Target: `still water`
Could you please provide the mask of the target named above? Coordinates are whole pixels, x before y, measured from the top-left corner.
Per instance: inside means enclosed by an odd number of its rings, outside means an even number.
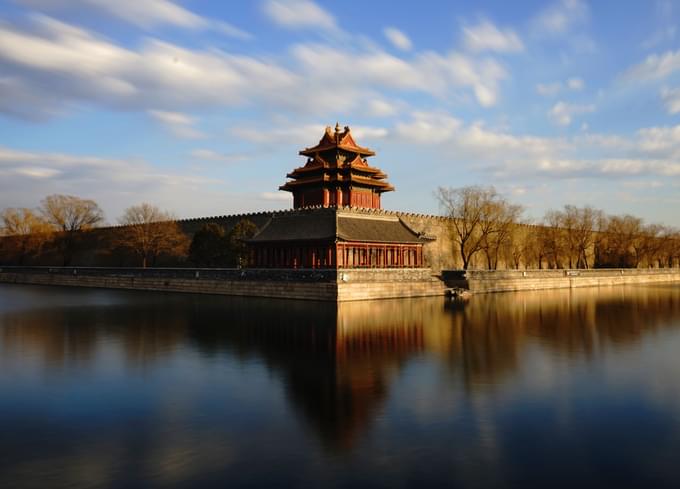
[[[587,487],[680,487],[680,286],[664,285],[479,295],[464,305],[433,299],[332,304],[116,291],[0,285],[0,488],[133,487]]]

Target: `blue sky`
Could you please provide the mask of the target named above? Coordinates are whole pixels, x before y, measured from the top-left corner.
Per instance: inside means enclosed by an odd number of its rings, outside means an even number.
[[[98,200],[111,223],[130,205],[148,201],[183,217],[224,214],[291,207],[290,195],[277,191],[287,172],[305,162],[296,152],[317,142],[325,125],[350,125],[359,143],[378,151],[371,163],[387,172],[397,191],[384,196],[385,208],[437,214],[436,186],[491,185],[527,209],[527,216],[539,219],[546,210],[567,204],[596,206],[611,214],[632,213],[650,221],[680,226],[680,37],[677,31],[680,3],[668,1],[440,2],[265,0],[218,2],[203,0],[17,0],[0,2],[0,207],[35,206],[49,193],[67,193]]]

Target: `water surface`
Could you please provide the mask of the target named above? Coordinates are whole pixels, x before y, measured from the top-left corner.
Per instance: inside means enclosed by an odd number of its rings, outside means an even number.
[[[676,284],[479,295],[466,304],[430,299],[334,304],[117,291],[0,285],[0,488],[135,487],[601,487],[680,487],[680,288]]]

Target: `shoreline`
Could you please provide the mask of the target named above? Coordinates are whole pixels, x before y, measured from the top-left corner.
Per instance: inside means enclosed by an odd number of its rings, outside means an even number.
[[[680,283],[680,268],[656,269],[592,269],[570,270],[459,270],[443,271],[440,277],[427,268],[409,269],[237,269],[142,268],[53,267],[0,267],[0,283],[64,286],[170,292],[337,302],[420,297],[453,296],[462,291],[472,294],[591,287],[606,287],[635,284]]]

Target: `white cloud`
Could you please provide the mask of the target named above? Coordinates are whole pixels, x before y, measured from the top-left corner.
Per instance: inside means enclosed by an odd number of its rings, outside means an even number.
[[[579,91],[583,89],[585,85],[584,80],[578,77],[572,77],[567,80],[566,84],[568,88],[575,91]]]
[[[293,54],[305,72],[316,78],[315,82],[329,93],[333,93],[336,101],[341,100],[335,89],[346,90],[348,86],[370,86],[385,89],[425,92],[437,96],[445,96],[455,87],[470,88],[480,105],[487,107],[495,105],[498,95],[498,83],[507,77],[505,69],[493,59],[473,57],[454,52],[444,55],[432,52],[423,52],[409,61],[380,50],[359,51],[343,50],[321,44],[302,44],[294,47]]]
[[[359,139],[368,141],[372,140],[385,138],[388,134],[388,129],[381,127],[363,126],[359,125],[357,126],[352,126],[351,130],[354,136]]]
[[[178,137],[186,139],[201,139],[207,136],[194,127],[195,123],[195,119],[183,113],[155,110],[148,111],[149,115],[166,127],[171,132]]]
[[[630,137],[596,134],[579,135],[568,139],[542,138],[498,133],[474,126],[459,131],[453,141],[456,152],[476,157],[479,164],[489,164],[484,168],[499,178],[524,180],[532,176],[582,178],[619,178],[660,176],[672,178],[680,178],[680,125],[671,127],[658,127],[642,128]]]
[[[16,89],[9,94],[0,91],[0,109],[9,105],[8,113],[18,112],[10,96],[18,90],[33,94],[37,102],[46,102],[47,111],[41,115],[48,116],[70,102],[87,101],[118,109],[135,109],[174,110],[186,107],[209,106],[231,106],[245,103],[250,99],[269,100],[296,87],[297,76],[268,61],[261,61],[252,57],[232,55],[216,51],[194,51],[156,40],[149,40],[137,51],[125,48],[95,36],[87,31],[43,16],[34,19],[34,32],[25,32],[0,24],[0,68],[6,75],[2,80]],[[40,115],[42,106],[36,103],[31,109]]]
[[[668,51],[662,54],[654,54],[650,55],[642,62],[628,69],[623,76],[624,80],[631,81],[645,81],[662,79],[675,72],[680,70],[680,51]]]
[[[117,214],[124,207],[136,203],[143,195],[146,200],[156,202],[171,210],[181,209],[184,216],[186,209],[196,208],[196,203],[191,202],[199,191],[208,192],[213,186],[224,185],[221,181],[174,170],[161,169],[143,160],[105,158],[58,153],[25,151],[0,146],[0,208],[7,206],[36,206],[40,198],[53,193],[73,194],[97,200],[109,212],[113,209]]]
[[[499,83],[507,77],[504,67],[492,58],[469,56],[455,52],[444,54],[426,51],[405,59],[365,45],[360,49],[332,47],[326,44],[303,44],[293,47],[289,63],[213,50],[195,50],[152,39],[145,40],[139,48],[123,47],[88,31],[41,15],[34,19],[31,29],[25,30],[0,24],[0,85],[6,90],[0,91],[0,111],[33,119],[48,118],[76,104],[89,103],[117,110],[150,110],[179,112],[209,107],[229,107],[256,104],[275,110],[283,108],[308,114],[349,113],[390,91],[421,92],[440,98],[468,96],[467,91],[484,107],[493,106],[499,97]]]
[[[277,145],[281,143],[287,143],[302,147],[304,145],[309,145],[310,141],[310,134],[312,138],[317,137],[321,138],[325,129],[324,124],[280,124],[273,127],[268,127],[264,129],[256,127],[240,125],[229,130],[230,134],[238,138],[252,143],[261,144]]]
[[[553,96],[559,93],[562,89],[562,83],[558,81],[559,82],[545,83],[540,83],[536,85],[536,90],[539,95],[546,96]]]
[[[484,20],[474,26],[467,26],[463,27],[463,38],[465,46],[473,52],[492,51],[503,53],[514,53],[524,51],[524,46],[518,35],[511,29],[508,28],[501,30],[488,20]]]
[[[169,0],[49,0],[19,0],[19,2],[34,9],[46,11],[55,11],[67,9],[78,11],[89,9],[99,11],[134,25],[147,29],[162,25],[168,25],[190,29],[213,29],[235,38],[248,39],[252,37],[250,34],[224,21],[216,22],[200,16]]]
[[[399,140],[421,144],[434,144],[446,142],[451,140],[462,125],[461,121],[445,113],[429,112],[414,112],[409,122],[398,123],[395,127],[395,133]]]
[[[317,29],[321,30],[334,31],[338,30],[336,22],[333,16],[314,2],[310,0],[267,0],[263,6],[264,13],[276,24],[289,29]]]
[[[310,146],[310,140],[313,141],[322,137],[326,127],[322,124],[305,124],[283,123],[273,127],[261,128],[250,126],[240,126],[232,128],[229,132],[238,138],[249,142],[259,144],[278,145],[282,143],[293,144],[301,148],[304,146]],[[385,138],[388,134],[388,129],[377,127],[356,125],[352,125],[350,128],[353,135],[358,139],[362,140],[361,145],[370,140]]]
[[[396,140],[425,145],[440,144],[453,155],[451,162],[465,162],[474,161],[469,170],[489,173],[509,184],[521,182],[523,186],[531,177],[552,178],[622,178],[658,176],[672,178],[680,178],[680,126],[643,128],[630,136],[599,134],[580,134],[566,138],[550,138],[527,135],[516,135],[484,127],[481,123],[466,125],[451,115],[441,112],[417,112],[412,114],[411,120],[399,123],[394,128]]]
[[[248,156],[244,154],[237,154],[235,153],[227,154],[208,149],[201,148],[192,150],[190,154],[192,157],[200,160],[218,163],[230,164],[240,162],[248,159]]]
[[[669,114],[675,114],[680,113],[680,88],[671,89],[664,87],[661,91],[660,95]]]
[[[582,78],[576,77],[571,77],[563,82],[559,81],[547,83],[538,83],[536,86],[536,90],[539,95],[546,96],[554,96],[566,89],[574,91],[580,91],[585,87],[585,83]]]
[[[566,126],[570,125],[574,117],[580,115],[593,112],[595,109],[595,105],[583,105],[569,104],[560,100],[550,109],[549,114],[550,117],[555,124]]]
[[[372,116],[379,117],[386,117],[395,115],[398,111],[398,107],[394,104],[384,100],[376,98],[369,101],[367,107],[367,114]]]
[[[278,192],[264,192],[259,194],[261,199],[268,201],[292,202],[291,194],[287,192],[280,191]]]
[[[393,27],[386,27],[383,32],[385,36],[390,42],[394,47],[403,51],[410,51],[412,48],[412,43],[408,36],[401,31]]]
[[[567,33],[576,25],[588,19],[589,15],[589,9],[587,4],[581,0],[561,0],[545,9],[537,14],[532,21],[534,30],[537,34],[549,36],[561,35]]]
[[[658,157],[680,159],[680,125],[670,127],[666,126],[645,128],[638,130],[636,134],[637,142],[640,151],[647,155]]]
[[[643,49],[649,49],[663,43],[671,42],[675,39],[676,33],[676,27],[671,25],[661,29],[658,29],[640,44]]]
[[[53,168],[37,167],[20,167],[13,170],[15,174],[24,176],[32,178],[43,179],[55,177],[61,173],[61,171]]]

